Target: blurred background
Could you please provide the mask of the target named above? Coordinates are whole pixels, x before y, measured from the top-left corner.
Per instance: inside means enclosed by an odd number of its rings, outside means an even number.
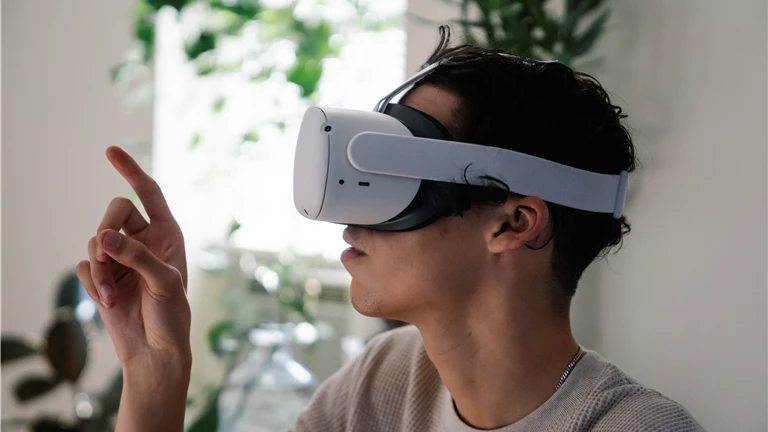
[[[640,381],[682,403],[709,430],[767,431],[767,199],[766,181],[767,7],[763,0],[525,0],[3,0],[0,6],[2,48],[2,431],[111,431],[121,385],[118,362],[95,308],[72,273],[110,200],[117,195],[136,198],[103,156],[107,145],[122,145],[158,180],[186,236],[190,266],[189,296],[193,312],[193,370],[186,423],[190,431],[277,431],[288,427],[322,381],[361,351],[370,336],[399,324],[363,317],[350,308],[347,291],[349,277],[337,259],[344,246],[339,226],[309,222],[296,214],[292,202],[292,158],[302,112],[314,103],[367,110],[420,66],[435,46],[438,24],[451,23],[457,39],[563,62],[597,77],[626,111],[643,167],[633,177],[627,211],[634,228],[621,253],[593,264],[578,289],[572,314],[579,343],[604,355]]]

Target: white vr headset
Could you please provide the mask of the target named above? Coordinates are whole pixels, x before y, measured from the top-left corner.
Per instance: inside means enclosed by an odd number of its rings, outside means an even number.
[[[381,100],[372,112],[322,107],[310,107],[304,115],[300,129],[294,162],[294,203],[300,214],[311,219],[386,231],[408,231],[427,226],[442,215],[439,203],[431,197],[427,181],[488,186],[488,176],[503,181],[511,192],[539,197],[545,201],[572,208],[621,217],[627,189],[627,171],[612,175],[590,172],[511,150],[454,141],[446,128],[431,116],[410,107],[389,102],[395,97],[432,71],[437,63],[421,71]]]

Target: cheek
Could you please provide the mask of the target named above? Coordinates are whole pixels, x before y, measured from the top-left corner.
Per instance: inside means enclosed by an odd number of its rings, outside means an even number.
[[[354,278],[351,292],[354,302],[366,310],[391,311],[420,307],[460,298],[465,298],[471,290],[479,269],[478,259],[481,255],[475,240],[476,235],[458,225],[452,219],[445,219],[422,230],[406,233],[378,234],[372,239],[376,253],[367,264],[367,271],[360,271],[358,277]]]
[[[385,235],[381,241],[371,242],[375,245],[370,256],[363,258],[356,267],[348,269],[353,278],[350,288],[350,294],[353,305],[362,314],[370,316],[383,316],[393,318],[419,295],[419,285],[425,274],[430,272],[430,265],[424,262],[424,251],[406,238],[401,237],[406,233],[396,235]]]

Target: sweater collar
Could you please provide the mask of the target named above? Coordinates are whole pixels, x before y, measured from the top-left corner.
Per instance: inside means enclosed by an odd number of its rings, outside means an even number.
[[[573,414],[584,402],[586,398],[593,390],[597,384],[600,376],[608,363],[598,354],[593,351],[585,350],[586,354],[573,369],[567,380],[563,384],[546,402],[524,418],[510,425],[492,431],[476,429],[463,422],[456,411],[454,402],[448,390],[443,385],[440,394],[440,417],[443,431],[452,432],[545,432],[562,430],[563,426],[568,423]]]

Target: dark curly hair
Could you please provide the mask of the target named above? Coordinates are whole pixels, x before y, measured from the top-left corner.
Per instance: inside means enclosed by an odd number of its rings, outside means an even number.
[[[424,66],[442,62],[434,71],[415,85],[432,85],[457,95],[462,102],[453,114],[456,124],[448,125],[458,141],[510,149],[585,170],[607,174],[617,174],[623,171],[632,172],[636,166],[635,148],[629,133],[620,121],[626,117],[595,78],[556,62],[543,62],[471,45],[450,47],[450,28],[441,25],[439,45]],[[616,219],[610,214],[594,213],[547,203],[553,223],[554,248],[552,262],[553,274],[569,298],[574,294],[579,280],[590,263],[621,245],[623,237],[631,231],[626,217]],[[510,189],[499,180],[488,177],[488,187],[439,183],[430,184],[430,198],[450,203],[445,216],[461,215],[475,204],[501,204],[509,198]]]

